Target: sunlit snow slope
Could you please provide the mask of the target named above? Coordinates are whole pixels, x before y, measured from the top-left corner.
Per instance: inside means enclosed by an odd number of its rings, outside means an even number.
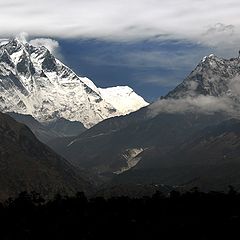
[[[33,46],[28,43],[24,43],[16,38],[0,44],[0,111],[7,112],[15,112],[25,114],[29,114],[41,121],[46,121],[57,118],[63,118],[82,122],[86,127],[90,127],[103,120],[110,117],[127,114],[147,105],[147,102],[130,88],[125,86],[112,88],[100,89],[89,79],[77,76],[73,71],[53,56],[47,48]]]

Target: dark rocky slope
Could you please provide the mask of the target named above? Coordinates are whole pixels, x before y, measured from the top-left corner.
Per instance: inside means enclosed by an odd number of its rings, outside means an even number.
[[[91,187],[90,183],[82,178],[80,171],[54,152],[48,147],[39,141],[30,130],[29,128],[22,124],[17,122],[8,115],[0,113],[0,140],[1,138],[0,147],[0,199],[4,199],[10,196],[14,196],[22,191],[36,191],[43,194],[45,196],[51,197],[58,192],[64,194],[73,194],[79,191],[89,191]]]

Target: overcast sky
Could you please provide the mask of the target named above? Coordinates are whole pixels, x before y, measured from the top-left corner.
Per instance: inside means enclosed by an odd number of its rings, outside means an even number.
[[[153,100],[158,96],[164,94],[182,80],[192,69],[204,55],[209,54],[213,52],[223,57],[235,56],[240,46],[240,20],[239,15],[240,1],[236,0],[125,0],[45,0],[38,1],[27,0],[0,0],[0,38],[14,36],[23,32],[28,33],[28,38],[33,44],[38,45],[44,44],[65,61],[79,73],[92,77],[97,84],[103,86],[127,84],[131,86],[149,100]]]

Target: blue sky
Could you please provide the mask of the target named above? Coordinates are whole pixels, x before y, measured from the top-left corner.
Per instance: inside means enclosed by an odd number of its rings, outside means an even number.
[[[79,74],[88,76],[99,86],[103,87],[119,85],[129,85],[147,100],[152,101],[166,93],[184,79],[204,56],[213,53],[219,56],[226,57],[236,56],[240,47],[240,20],[239,16],[240,0],[120,0],[43,0],[39,1],[27,0],[0,0],[0,39],[12,37],[24,32],[23,37],[33,40],[35,44],[42,44],[48,47],[59,57]]]
[[[150,40],[127,43],[119,43],[106,41],[92,40],[58,40],[59,44],[59,49],[62,60],[76,72],[80,75],[88,77],[94,81],[97,86],[104,87],[120,85],[128,85],[147,100],[152,101],[168,92],[183,80],[193,69],[205,54],[210,54],[210,49],[204,47],[200,45],[192,44],[187,42],[167,41],[162,42]]]

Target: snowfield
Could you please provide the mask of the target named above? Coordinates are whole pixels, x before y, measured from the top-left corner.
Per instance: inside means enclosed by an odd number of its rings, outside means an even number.
[[[82,122],[84,126],[88,128],[107,118],[127,114],[148,105],[144,99],[138,95],[129,87],[125,86],[121,86],[102,89],[97,87],[91,80],[85,77],[79,77],[69,68],[53,56],[47,48],[43,47],[34,47],[28,43],[24,43],[16,38],[0,44],[0,111],[7,112],[14,112],[31,115],[39,121],[49,121],[61,117],[69,120]]]

